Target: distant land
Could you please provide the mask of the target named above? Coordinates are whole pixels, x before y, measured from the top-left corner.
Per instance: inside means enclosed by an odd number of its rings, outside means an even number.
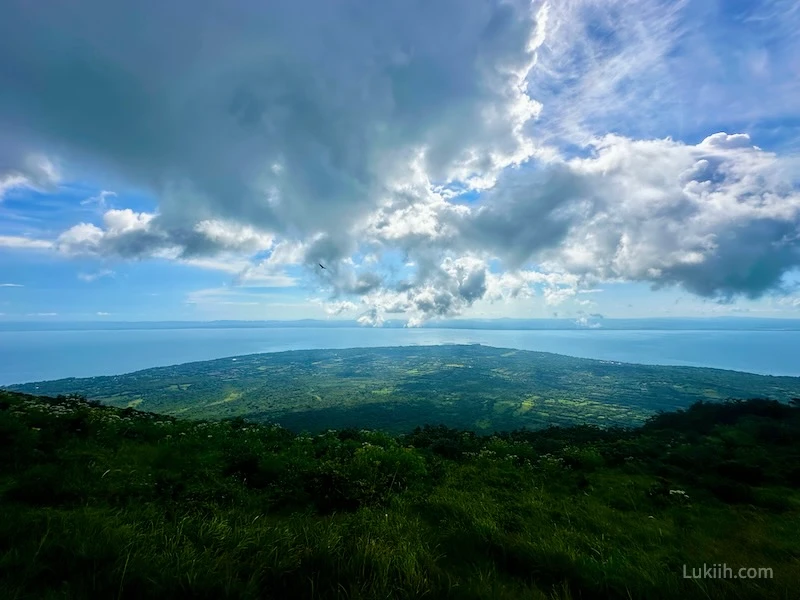
[[[513,319],[509,318],[491,319],[454,319],[426,322],[420,328],[432,329],[534,330],[577,330],[594,329],[617,330],[668,330],[717,331],[722,330],[751,331],[800,330],[800,319],[738,317],[692,318],[650,318],[620,319],[604,318],[600,315],[589,315],[584,318]],[[354,320],[324,319],[306,319],[289,321],[277,320],[243,321],[236,320],[192,321],[0,321],[0,331],[111,330],[134,329],[269,328],[342,328],[365,327]],[[388,320],[380,326],[385,329],[406,328],[404,320]]]
[[[484,346],[477,344],[324,350],[302,350],[241,356],[143,370],[124,375],[65,379],[8,386],[10,390],[43,395],[77,394],[112,406],[201,419],[240,417],[259,422],[275,422],[294,430],[323,431],[330,428],[363,427],[403,432],[425,424],[440,424],[484,433],[560,425],[638,426],[656,412],[686,408],[699,400],[716,401],[737,398],[768,398],[785,402],[800,396],[800,377],[767,376],[708,368],[640,365],[569,357],[556,354]]]

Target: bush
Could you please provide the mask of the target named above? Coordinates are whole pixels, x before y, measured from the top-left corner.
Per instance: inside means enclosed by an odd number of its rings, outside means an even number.
[[[734,504],[745,503],[752,503],[754,499],[753,489],[749,486],[738,482],[721,481],[711,483],[708,487],[711,492],[720,500],[726,503]]]
[[[81,495],[66,475],[62,466],[57,464],[34,465],[18,475],[16,481],[6,493],[6,497],[13,500],[36,506],[54,506],[62,504],[70,504],[80,499]]]

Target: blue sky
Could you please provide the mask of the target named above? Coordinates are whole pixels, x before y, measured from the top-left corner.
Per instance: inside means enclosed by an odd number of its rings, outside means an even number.
[[[82,0],[73,7],[41,11],[12,0],[0,32],[0,211],[0,320],[161,320],[346,318],[372,325],[400,317],[413,326],[438,317],[545,317],[762,316],[800,317],[800,113],[800,7],[791,1],[511,1],[363,3],[357,17],[320,0],[316,10],[301,10],[288,0],[265,4],[247,0],[227,4],[225,17],[181,0],[170,9],[156,6],[110,7],[94,0]]]

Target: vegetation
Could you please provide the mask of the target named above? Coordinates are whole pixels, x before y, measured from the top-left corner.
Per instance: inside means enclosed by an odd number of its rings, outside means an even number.
[[[783,401],[800,395],[800,378],[762,376],[730,371],[684,367],[647,366],[575,358],[545,353],[494,348],[477,345],[448,346],[299,351],[253,355],[151,369],[120,376],[69,379],[12,386],[13,390],[48,395],[76,393],[112,406],[128,407],[188,418],[216,419],[240,416],[252,421],[277,422],[292,430],[318,432],[331,428],[366,427],[400,434],[430,421],[482,433],[526,427],[539,428],[551,425],[592,424],[603,426],[637,426],[657,411],[685,408],[696,401],[765,396]]]
[[[656,415],[636,429],[603,429],[592,426],[522,430],[488,436],[442,427],[421,427],[399,437],[368,429],[295,434],[277,425],[242,420],[190,421],[68,397],[45,398],[0,391],[0,598],[30,598],[560,598],[795,598],[800,585],[800,403],[754,400],[723,403],[698,402],[686,410]],[[684,579],[683,572],[719,562],[732,567],[772,568],[772,576],[752,579]]]

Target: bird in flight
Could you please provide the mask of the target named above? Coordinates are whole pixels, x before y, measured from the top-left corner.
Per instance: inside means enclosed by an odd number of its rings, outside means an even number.
[[[325,269],[327,268],[320,263],[318,263],[318,264],[321,269]]]

